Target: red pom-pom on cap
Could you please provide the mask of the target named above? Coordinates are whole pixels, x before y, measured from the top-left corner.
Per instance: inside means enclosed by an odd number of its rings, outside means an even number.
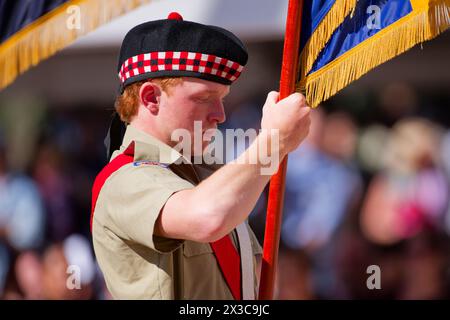
[[[182,21],[183,21],[183,17],[177,12],[171,12],[168,16],[167,20],[168,19]]]

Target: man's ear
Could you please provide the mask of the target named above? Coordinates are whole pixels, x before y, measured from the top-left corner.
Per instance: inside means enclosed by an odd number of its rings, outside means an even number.
[[[159,111],[159,101],[160,103],[161,90],[157,84],[150,82],[145,82],[145,83],[141,85],[139,92],[140,102],[144,107],[152,113],[152,114],[157,115]]]

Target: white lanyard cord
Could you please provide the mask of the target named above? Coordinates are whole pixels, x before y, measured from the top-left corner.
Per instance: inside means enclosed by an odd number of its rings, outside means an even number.
[[[243,224],[238,225],[236,229],[239,243],[241,262],[242,288],[242,300],[255,300],[255,287],[253,257],[253,253],[251,241],[248,229],[246,222],[241,223]]]

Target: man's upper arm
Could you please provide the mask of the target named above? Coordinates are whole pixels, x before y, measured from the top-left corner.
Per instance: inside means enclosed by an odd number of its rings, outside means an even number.
[[[132,163],[123,167],[110,177],[104,186],[105,192],[107,211],[110,219],[109,226],[117,235],[126,239],[146,246],[161,252],[170,252],[177,248],[183,241],[158,236],[155,232],[155,227],[161,211],[169,198],[178,191],[193,188],[192,184],[173,173],[169,168],[155,164],[146,164],[136,165]]]

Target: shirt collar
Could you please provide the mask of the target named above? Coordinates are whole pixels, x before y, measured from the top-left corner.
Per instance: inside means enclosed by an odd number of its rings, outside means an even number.
[[[115,151],[112,156],[112,160],[119,154],[125,152],[129,147],[134,147],[134,161],[146,160],[159,162],[166,164],[171,164],[184,159],[185,163],[189,163],[191,162],[177,151],[168,145],[158,139],[147,133],[142,131],[131,125],[128,125],[120,149]]]

